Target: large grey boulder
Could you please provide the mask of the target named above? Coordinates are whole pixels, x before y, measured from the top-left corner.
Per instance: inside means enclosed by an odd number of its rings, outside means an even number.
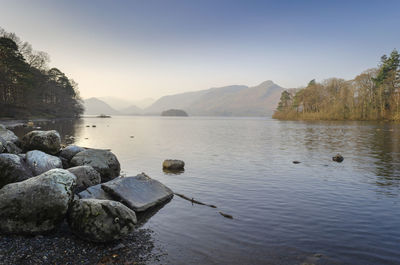
[[[78,153],[71,159],[70,164],[72,166],[78,166],[87,165],[91,166],[100,173],[102,182],[105,182],[115,178],[115,177],[119,176],[120,172],[120,164],[116,156],[111,152],[107,150],[93,149],[88,149]]]
[[[2,138],[0,136],[0,154],[6,151],[6,141]]]
[[[59,155],[60,157],[64,158],[69,162],[76,154],[85,150],[85,148],[74,145],[70,145],[62,149]]]
[[[0,189],[0,233],[35,234],[49,231],[54,229],[64,218],[66,214],[73,195],[72,189],[75,184],[76,178],[72,173],[62,169],[54,169],[40,175],[21,182],[9,184]]]
[[[101,183],[101,177],[100,175],[93,167],[89,166],[78,166],[72,168],[66,169],[70,172],[74,174],[77,178],[75,192],[80,192],[90,187]]]
[[[10,141],[7,141],[5,145],[5,150],[6,148],[5,152],[12,154],[20,154],[22,151],[16,144]]]
[[[15,144],[20,142],[19,141],[18,138],[14,138],[16,137],[14,133],[8,130],[5,130],[7,131],[2,135],[6,137],[6,139],[0,136],[0,153],[6,153],[17,154],[21,153],[21,149]],[[0,133],[4,127],[0,125]]]
[[[91,199],[108,200],[112,200],[114,199],[101,188],[101,184],[97,184],[99,185],[92,186],[83,191],[79,193],[78,192],[78,197],[82,199]]]
[[[105,242],[117,240],[132,232],[137,222],[135,213],[130,209],[118,202],[107,200],[85,199],[78,199],[80,200],[75,200],[70,208],[68,215],[68,222],[71,229],[75,234],[83,239],[96,242]]]
[[[55,154],[59,152],[61,148],[61,138],[58,132],[54,130],[48,131],[42,131],[36,130],[30,132],[23,136],[22,141],[23,147],[26,151],[31,150],[39,150],[49,154]]]
[[[57,168],[62,168],[62,164],[61,159],[55,156],[50,155],[43,152],[42,151],[34,150],[35,151],[30,151],[26,153],[26,161],[29,167],[31,168],[34,175],[39,175],[49,170]]]
[[[176,160],[168,159],[163,161],[163,169],[168,170],[174,171],[179,170],[183,170],[185,165],[184,161],[180,160]]]
[[[19,140],[17,136],[11,131],[7,129],[4,125],[0,124],[0,137],[3,139],[7,142],[17,143]]]
[[[173,191],[158,181],[150,178],[150,177],[143,173],[133,177],[119,177],[101,185],[103,190],[117,200],[121,202],[136,212],[144,211],[151,207],[161,203],[173,197]]]
[[[12,183],[19,182],[33,177],[33,174],[31,170],[25,162],[23,158],[17,155],[13,154],[0,154],[0,188],[7,184]]]

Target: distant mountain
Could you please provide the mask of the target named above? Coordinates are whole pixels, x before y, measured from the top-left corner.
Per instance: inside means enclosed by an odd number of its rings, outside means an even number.
[[[84,114],[89,115],[98,115],[102,114],[111,115],[116,115],[120,114],[117,110],[113,109],[113,108],[103,101],[96,98],[90,98],[84,100],[84,104],[85,110]]]
[[[134,105],[134,103],[128,100],[118,98],[114,97],[98,97],[98,99],[104,102],[114,109],[119,111],[120,110],[126,108],[127,108],[132,105]]]
[[[265,81],[257,86],[251,87],[240,85],[236,85],[216,88],[167,96],[161,98],[154,103],[149,107],[145,109],[145,113],[150,114],[158,114],[163,111],[169,109],[184,109],[189,115],[206,116],[264,116],[271,115],[275,109],[279,101],[281,93],[284,89],[278,85],[271,81]]]
[[[145,108],[149,106],[155,102],[155,100],[151,98],[147,98],[140,100],[127,100],[114,97],[99,97],[98,99],[102,100],[113,108],[118,111],[121,111],[130,107],[135,106],[141,109]]]
[[[134,105],[142,109],[149,107],[149,106],[155,102],[155,99],[151,98],[147,98],[140,100],[136,100],[132,102],[133,104]]]
[[[120,113],[124,115],[134,115],[141,114],[143,113],[143,109],[140,108],[134,105],[132,105],[128,107],[120,110]]]

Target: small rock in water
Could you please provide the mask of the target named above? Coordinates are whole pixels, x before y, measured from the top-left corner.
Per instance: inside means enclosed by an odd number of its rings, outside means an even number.
[[[134,136],[130,136],[130,138],[134,138]]]
[[[185,165],[184,161],[180,160],[176,160],[168,159],[163,161],[163,169],[170,170],[183,170]]]
[[[92,127],[96,127],[96,125],[92,125]]]
[[[90,125],[86,125],[86,127],[90,127]]]
[[[339,154],[338,154],[333,157],[332,158],[333,161],[340,163],[344,160],[343,156]]]
[[[302,162],[298,161],[293,161],[293,164],[300,164]]]

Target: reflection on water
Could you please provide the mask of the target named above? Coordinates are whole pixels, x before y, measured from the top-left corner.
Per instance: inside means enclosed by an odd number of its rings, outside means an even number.
[[[58,129],[63,136],[63,141],[72,135],[77,145],[98,148],[110,148],[118,157],[125,175],[134,175],[143,172],[164,183],[175,191],[205,202],[217,205],[218,209],[191,204],[176,196],[162,208],[155,211],[142,227],[154,230],[157,244],[168,251],[168,255],[162,263],[177,264],[297,264],[303,263],[324,264],[400,264],[400,211],[398,201],[400,193],[400,125],[391,123],[361,122],[297,122],[252,118],[210,118],[192,117],[183,119],[167,117],[114,117],[110,119],[88,118],[69,122],[63,121],[41,126],[45,129]],[[185,170],[179,174],[171,174],[162,170],[162,161],[168,158],[185,160]],[[337,152],[345,156],[342,163],[333,162],[332,158]],[[221,216],[219,211],[233,215],[233,220]],[[27,130],[18,128],[17,133],[21,135]],[[292,164],[295,159],[301,164]]]
[[[13,129],[14,133],[21,138],[25,134],[30,131],[35,130],[56,130],[60,133],[61,139],[63,144],[73,144],[75,141],[74,137],[81,134],[78,132],[82,130],[83,119],[61,119],[59,120],[51,120],[37,121],[34,123],[34,127],[30,127],[18,126]]]

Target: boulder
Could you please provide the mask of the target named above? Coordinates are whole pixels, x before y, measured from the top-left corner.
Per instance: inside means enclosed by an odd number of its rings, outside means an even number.
[[[54,169],[40,175],[21,182],[9,184],[0,189],[0,233],[30,234],[36,234],[46,232],[54,229],[64,218],[66,214],[73,195],[72,189],[75,184],[76,177],[68,171],[61,169]]]
[[[25,162],[23,158],[17,155],[13,154],[0,154],[0,188],[7,184],[12,183],[19,182],[33,177],[33,174],[31,170]]]
[[[102,184],[101,186],[104,191],[136,212],[144,211],[173,197],[173,191],[158,181],[150,178],[150,177],[143,173],[133,177],[119,177],[111,181]]]
[[[22,141],[23,147],[26,151],[33,150],[39,150],[50,154],[54,154],[58,153],[61,148],[61,138],[58,132],[54,130],[48,131],[43,131],[35,130],[30,132],[23,136]]]
[[[338,154],[336,154],[333,158],[332,156],[332,160],[336,162],[341,163],[344,159],[342,155]]]
[[[108,200],[112,200],[114,199],[101,188],[101,184],[97,184],[99,185],[92,186],[83,191],[79,193],[78,192],[78,197],[82,199],[91,199]]]
[[[184,161],[180,160],[176,160],[166,159],[168,160],[164,160],[163,165],[163,169],[168,170],[174,171],[175,170],[183,170],[185,165]]]
[[[11,131],[7,129],[4,125],[0,124],[0,137],[3,139],[7,142],[17,143],[19,140],[17,136]]]
[[[79,166],[71,168],[66,169],[77,177],[76,184],[75,192],[80,192],[90,187],[101,183],[101,178],[100,174],[92,167],[90,166]]]
[[[105,242],[117,240],[132,232],[137,222],[135,213],[130,209],[119,202],[107,200],[87,199],[80,199],[74,201],[68,213],[68,223],[72,231],[79,237],[86,240],[97,242]]]
[[[2,138],[0,136],[0,154],[6,151],[6,141]]]
[[[88,165],[92,167],[101,174],[101,182],[105,182],[115,178],[120,175],[120,164],[116,156],[111,152],[107,150],[93,149],[88,149],[78,153],[71,159],[70,164],[72,166],[79,166]]]
[[[10,141],[7,141],[5,145],[5,150],[6,148],[5,152],[12,154],[20,154],[22,151],[16,144]]]
[[[35,151],[30,151],[26,153],[26,161],[29,167],[31,168],[34,175],[39,175],[49,170],[57,168],[62,168],[62,164],[61,159],[55,156],[49,155],[41,151],[33,150]]]
[[[78,153],[84,151],[85,149],[85,148],[74,145],[70,145],[62,149],[59,155],[60,157],[64,158],[68,161],[70,161],[74,155],[75,156]]]

